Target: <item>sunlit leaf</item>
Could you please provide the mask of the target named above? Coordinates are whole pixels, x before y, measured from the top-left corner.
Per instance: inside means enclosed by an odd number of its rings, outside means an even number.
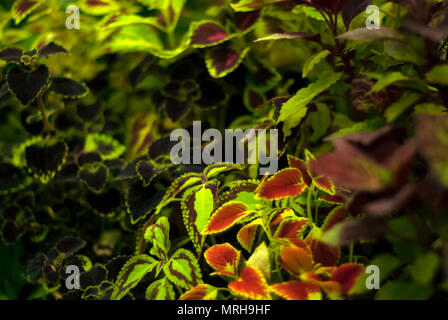
[[[246,266],[242,271],[239,279],[228,284],[228,288],[237,295],[247,298],[257,300],[265,300],[270,299],[270,297],[267,283],[262,274],[259,270],[252,266]]]
[[[204,256],[208,264],[216,270],[210,275],[220,275],[227,276],[235,278],[238,274],[238,267],[240,259],[240,252],[238,251],[228,243],[223,244],[215,245],[208,249],[204,252]]]

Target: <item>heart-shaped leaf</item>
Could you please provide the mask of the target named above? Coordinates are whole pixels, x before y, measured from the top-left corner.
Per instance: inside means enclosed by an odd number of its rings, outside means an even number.
[[[266,300],[270,298],[268,287],[267,283],[262,274],[259,270],[252,266],[248,265],[242,271],[239,279],[228,284],[229,289],[235,294],[247,298],[257,300]]]
[[[50,76],[49,71],[47,67],[43,65],[39,65],[34,71],[27,71],[19,67],[15,67],[9,71],[7,75],[7,79],[8,87],[12,92],[19,100],[23,105],[27,105],[32,102],[41,91],[46,85],[48,81]]]
[[[54,176],[56,172],[60,170],[65,162],[66,157],[68,149],[67,145],[63,142],[60,141],[52,144],[47,144],[39,143],[26,147],[25,152],[26,163],[29,170],[38,177],[40,178],[43,183],[49,182],[47,181]]]
[[[222,275],[232,277],[236,277],[238,274],[238,266],[240,258],[240,252],[228,243],[223,244],[215,245],[205,251],[204,256],[208,264],[216,270],[210,275]]]

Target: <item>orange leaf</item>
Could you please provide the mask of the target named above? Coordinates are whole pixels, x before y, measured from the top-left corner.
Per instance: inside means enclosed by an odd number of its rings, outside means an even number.
[[[221,232],[226,230],[232,226],[240,219],[248,215],[251,211],[247,211],[247,207],[243,203],[237,202],[231,202],[222,206],[214,213],[202,234],[211,234]]]
[[[306,187],[306,185],[303,181],[301,173],[298,169],[294,168],[288,168],[278,172],[268,179],[263,184],[258,191],[258,197],[270,200],[281,199],[287,197],[300,195]]]
[[[267,284],[261,272],[253,266],[247,265],[242,271],[239,279],[228,284],[229,289],[235,294],[246,298],[253,299],[258,299],[265,300],[270,298]]]
[[[314,266],[313,259],[311,253],[307,249],[295,246],[282,246],[280,250],[280,255],[278,259],[283,268],[292,274],[297,275],[307,272],[312,270]]]
[[[240,252],[238,251],[228,243],[223,244],[215,245],[205,251],[204,256],[208,264],[217,271],[210,275],[221,275],[233,277],[237,276],[238,269],[238,265],[240,258]]]
[[[184,293],[179,299],[180,300],[216,300],[217,289],[214,287],[207,284],[202,284],[198,285],[192,289]]]
[[[256,219],[250,223],[243,226],[240,230],[237,235],[237,239],[241,246],[249,252],[251,251],[254,240],[255,240],[256,232],[258,228],[261,224],[263,219],[259,218],[257,219]]]
[[[321,300],[322,296],[319,286],[311,283],[296,281],[287,281],[289,282],[280,283],[270,286],[271,291],[288,300]]]

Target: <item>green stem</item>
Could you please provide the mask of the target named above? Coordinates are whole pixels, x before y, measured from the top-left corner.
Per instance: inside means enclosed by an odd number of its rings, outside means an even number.
[[[44,132],[48,132],[51,130],[47,114],[46,115],[45,107],[43,101],[43,96],[41,95],[39,95],[37,99],[37,103],[41,114],[44,126]]]
[[[349,263],[352,263],[353,261],[353,256],[354,246],[354,242],[352,241],[349,248]]]

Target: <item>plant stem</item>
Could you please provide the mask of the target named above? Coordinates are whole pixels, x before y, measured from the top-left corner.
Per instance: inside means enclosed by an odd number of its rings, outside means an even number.
[[[46,132],[46,133],[50,131],[50,126],[47,114],[46,113],[42,95],[39,95],[37,99],[37,103],[41,114],[44,126],[44,132]]]
[[[314,192],[314,187],[315,189],[314,181],[309,188],[307,198],[307,214],[309,221],[307,222],[311,225],[315,224],[313,222],[312,211],[311,206],[312,196]]]
[[[352,241],[349,248],[349,263],[352,263],[353,261],[353,256],[354,246],[354,242]]]

